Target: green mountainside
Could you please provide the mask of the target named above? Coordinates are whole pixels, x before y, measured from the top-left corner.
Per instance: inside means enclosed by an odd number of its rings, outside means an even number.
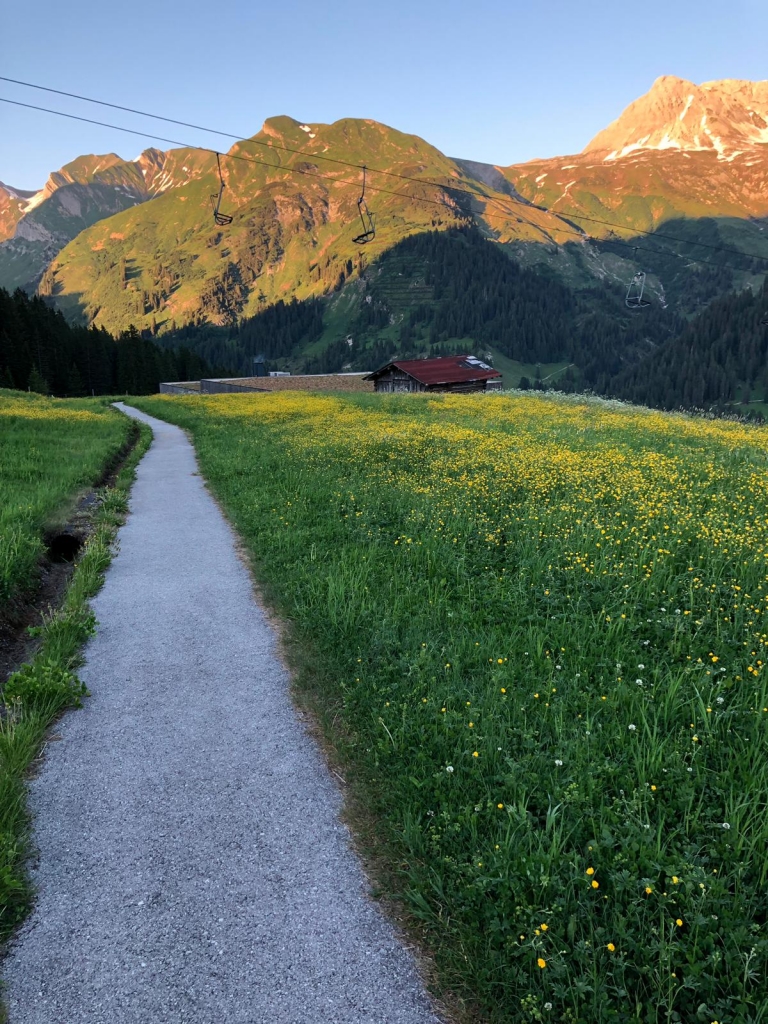
[[[228,324],[282,299],[326,294],[342,286],[353,271],[412,233],[474,221],[486,234],[553,246],[568,239],[567,227],[559,219],[525,204],[513,204],[422,140],[371,121],[346,119],[331,125],[303,125],[287,117],[271,118],[254,140],[236,144],[222,160],[225,188],[222,209],[233,215],[233,224],[217,228],[212,219],[210,196],[219,190],[215,155],[198,153],[202,175],[165,193],[152,201],[95,224],[62,250],[45,275],[40,289],[67,312],[118,330],[131,323],[160,332],[191,323]],[[361,231],[357,208],[362,175],[319,159],[327,152],[349,162],[369,165],[367,201],[376,218],[376,238],[363,249],[351,240]],[[417,176],[438,182],[436,186],[405,182],[395,175]],[[477,198],[451,190],[451,185],[477,194]],[[292,154],[277,146],[304,151]]]
[[[200,155],[197,151],[173,150],[167,153],[150,148],[134,161],[126,162],[115,154],[83,156],[51,174],[43,189],[36,193],[22,192],[0,184],[0,286],[10,288],[21,287],[29,291],[35,289],[49,264],[66,244],[92,225],[124,210],[140,205],[200,173]]]

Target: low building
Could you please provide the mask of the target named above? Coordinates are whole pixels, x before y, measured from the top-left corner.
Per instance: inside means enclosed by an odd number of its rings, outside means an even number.
[[[392,361],[364,378],[373,382],[376,392],[470,392],[484,390],[499,390],[502,385],[501,373],[471,354],[446,357]]]
[[[198,382],[170,382],[160,384],[160,392],[168,394],[191,394],[260,393],[283,391],[323,391],[346,392],[370,392],[374,390],[373,384],[369,382],[364,372],[349,373],[306,375],[295,375],[283,373],[273,375],[236,378],[204,379]]]

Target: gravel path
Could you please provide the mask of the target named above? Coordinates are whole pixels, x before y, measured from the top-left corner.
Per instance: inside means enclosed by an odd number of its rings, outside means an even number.
[[[33,878],[39,892],[36,908],[3,965],[11,1024],[356,1024],[437,1024],[412,961],[367,893],[367,884],[339,818],[340,794],[290,701],[288,676],[278,657],[275,636],[254,598],[249,576],[236,554],[234,537],[198,475],[193,450],[180,429],[120,405],[128,414],[151,424],[156,440],[139,467],[127,523],[120,532],[120,550],[93,605],[100,627],[87,649],[83,677],[92,694],[84,709],[66,716],[30,789],[39,859]]]

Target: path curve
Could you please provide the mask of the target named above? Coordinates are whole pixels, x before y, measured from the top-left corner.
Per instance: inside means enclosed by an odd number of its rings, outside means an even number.
[[[67,715],[56,730],[62,741],[50,743],[43,769],[30,786],[39,859],[33,879],[38,891],[37,905],[3,965],[12,1024],[437,1024],[412,961],[367,893],[367,884],[339,818],[340,795],[289,699],[289,677],[278,656],[275,637],[253,595],[250,577],[236,554],[234,536],[199,477],[193,449],[180,429],[119,404],[125,413],[151,425],[156,439],[139,466],[128,519],[119,536],[120,549],[93,604],[100,627],[87,649],[82,677],[92,693],[83,710]]]

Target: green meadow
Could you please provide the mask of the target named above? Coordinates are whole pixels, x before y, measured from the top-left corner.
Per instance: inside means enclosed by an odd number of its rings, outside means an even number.
[[[284,395],[137,399],[135,405],[191,431],[205,477],[243,539],[269,603],[289,622],[288,651],[296,670],[296,698],[316,712],[335,763],[345,777],[348,813],[381,891],[397,901],[437,964],[437,988],[466,1020],[755,1024],[768,1020],[768,769],[766,433],[757,428],[551,396],[316,396]]]

